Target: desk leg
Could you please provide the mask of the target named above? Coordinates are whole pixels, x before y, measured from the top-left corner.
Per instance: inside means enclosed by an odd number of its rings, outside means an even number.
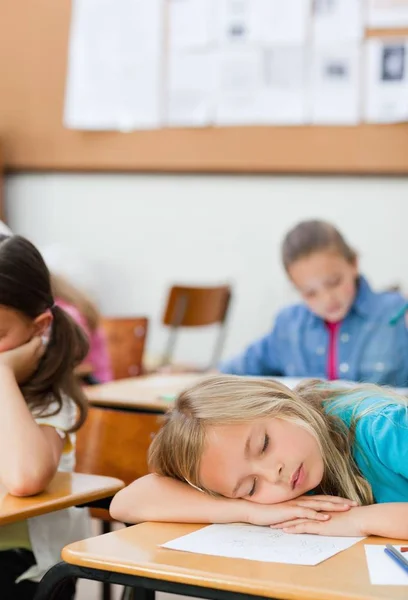
[[[134,587],[125,587],[125,588],[121,597],[121,600],[155,600],[155,591],[150,589]]]
[[[60,562],[49,570],[44,576],[33,600],[59,600],[59,593],[62,587],[70,578],[91,580],[121,585],[133,589],[135,593],[135,600],[154,600],[154,595],[156,591],[166,592],[172,594],[176,594],[209,600],[265,600],[265,597],[256,596],[228,590],[220,590],[181,583],[162,580],[154,580],[147,577],[136,576],[91,568],[80,567],[63,562]],[[273,596],[269,596],[269,600],[273,600]]]
[[[102,582],[102,600],[111,600],[111,587],[110,583],[108,583],[104,582],[103,584]],[[110,532],[111,530],[111,525],[109,521],[102,521],[102,534],[106,534]]]
[[[125,582],[119,575],[119,580],[115,581],[115,575],[107,571],[95,570],[68,564],[62,561],[54,566],[46,573],[41,581],[36,593],[34,600],[59,600],[61,589],[66,585],[67,580],[76,579],[86,579],[99,581],[105,585],[113,583],[126,586],[122,596],[122,600],[155,600],[155,590],[139,586],[134,587],[126,584],[134,584],[132,577],[127,577]]]
[[[68,580],[78,578],[77,567],[68,564],[64,562],[60,562],[53,567],[46,573],[41,581],[33,600],[59,600],[61,590],[66,584]]]

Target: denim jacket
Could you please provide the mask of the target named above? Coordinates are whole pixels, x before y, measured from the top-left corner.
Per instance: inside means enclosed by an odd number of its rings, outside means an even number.
[[[393,325],[389,322],[407,301],[399,293],[391,292],[376,293],[370,287],[364,277],[360,277],[356,297],[350,310],[342,322],[338,339],[338,370],[340,378],[360,382],[368,382],[405,388],[408,384],[408,331],[403,317]],[[220,364],[220,372],[240,375],[308,377],[326,378],[329,335],[324,321],[313,313],[303,303],[284,308],[278,315],[272,331],[248,347],[242,354]]]

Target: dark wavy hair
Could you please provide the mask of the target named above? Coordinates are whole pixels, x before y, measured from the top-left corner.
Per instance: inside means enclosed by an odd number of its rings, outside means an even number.
[[[37,368],[29,380],[21,384],[20,388],[30,410],[42,416],[56,414],[61,410],[64,394],[72,399],[78,408],[77,419],[70,431],[74,431],[81,426],[87,416],[87,400],[74,373],[75,367],[83,361],[88,351],[88,341],[81,328],[60,308],[54,304],[49,271],[40,253],[33,244],[23,237],[17,235],[11,236],[0,235],[0,305],[13,309],[31,319],[35,319],[49,309],[53,317],[50,340]]]

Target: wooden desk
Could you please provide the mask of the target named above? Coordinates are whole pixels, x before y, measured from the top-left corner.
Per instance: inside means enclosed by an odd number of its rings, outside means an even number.
[[[174,395],[177,394],[190,385],[206,377],[206,375],[200,374],[188,374],[166,375],[155,374],[120,380],[115,381],[99,385],[85,387],[86,394],[91,405],[107,408],[124,409],[140,412],[163,413],[171,406],[171,403],[161,400],[160,396],[166,394]]]
[[[58,472],[45,491],[35,496],[25,497],[16,497],[6,493],[0,488],[0,526],[70,507],[83,504],[90,504],[104,498],[110,497],[124,487],[123,482],[115,478],[75,473],[68,473]]]
[[[284,600],[407,600],[408,588],[404,586],[374,586],[370,584],[364,549],[364,541],[316,566],[299,566],[232,559],[181,552],[159,548],[160,544],[198,529],[200,525],[145,523],[105,535],[72,544],[63,549],[62,556],[64,561],[46,575],[41,585],[42,593],[37,600],[48,600],[54,587],[61,579],[70,575],[128,585],[138,588],[136,598],[144,598],[155,591],[164,591],[220,600],[235,600],[247,598],[271,598]],[[383,544],[390,541],[383,538],[370,538],[369,544]]]
[[[189,373],[168,375],[160,374],[148,375],[115,381],[85,388],[86,394],[91,405],[108,408],[129,410],[137,412],[164,413],[172,405],[167,401],[160,400],[161,395],[175,395],[191,385],[209,376],[205,374]],[[278,377],[270,377],[281,382],[291,388],[295,387],[301,380],[300,378]],[[408,394],[408,388],[397,388],[396,391],[402,394]]]

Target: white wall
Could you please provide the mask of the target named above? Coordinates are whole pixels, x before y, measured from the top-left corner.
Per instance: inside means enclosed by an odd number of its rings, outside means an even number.
[[[162,349],[166,337],[160,319],[167,288],[172,283],[210,283],[226,281],[233,283],[235,294],[224,355],[240,350],[245,344],[268,329],[277,310],[297,297],[286,280],[279,261],[279,244],[286,230],[301,219],[315,217],[328,219],[337,224],[360,253],[362,270],[377,288],[398,282],[408,290],[408,178],[308,178],[257,176],[170,176],[115,174],[23,174],[8,177],[6,184],[8,221],[14,231],[30,238],[40,247],[57,242],[69,246],[75,245],[83,256],[97,261],[98,295],[103,313],[112,315],[144,314],[152,318],[148,349],[154,353]],[[207,362],[210,353],[213,332],[184,334],[177,354],[180,359]]]

